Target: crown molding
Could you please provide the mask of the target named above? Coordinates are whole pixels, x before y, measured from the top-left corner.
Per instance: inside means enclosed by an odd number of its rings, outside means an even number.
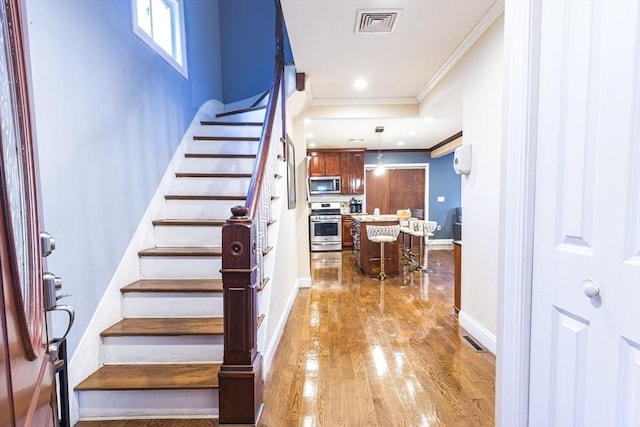
[[[504,11],[504,0],[497,0],[484,16],[481,20],[467,36],[427,84],[419,93],[416,98],[418,102],[422,102],[441,80],[455,65]]]

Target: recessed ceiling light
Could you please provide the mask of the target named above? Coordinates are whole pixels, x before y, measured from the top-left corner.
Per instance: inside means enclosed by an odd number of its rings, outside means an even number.
[[[406,143],[403,141],[398,141],[397,144],[398,146],[402,146]]]
[[[417,131],[413,130],[409,132],[409,136],[416,136],[418,134]]]
[[[311,119],[309,118],[305,118],[304,120],[304,124],[309,124],[311,121]]]
[[[314,136],[315,135],[311,132],[308,132],[306,135],[307,138],[313,138]]]
[[[314,143],[309,143],[308,146],[310,147],[314,147],[317,145]]]
[[[433,121],[434,119],[435,118],[431,116],[427,116],[423,119],[425,120],[423,121],[428,123]]]
[[[359,78],[354,81],[354,88],[361,90],[365,89],[368,85],[368,82],[363,78]]]

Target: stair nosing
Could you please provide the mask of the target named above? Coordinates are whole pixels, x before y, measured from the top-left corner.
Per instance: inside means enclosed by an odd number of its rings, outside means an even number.
[[[244,142],[242,141],[249,142],[259,142],[261,137],[250,137],[228,136],[212,136],[194,135],[193,138],[194,141],[225,141]]]
[[[222,255],[222,251],[221,247],[218,246],[214,247],[157,247],[140,250],[138,253],[139,257],[214,257],[219,257]]]
[[[78,384],[74,389],[78,391],[88,391],[161,390],[171,390],[218,389],[218,373],[221,363],[174,363],[172,364],[105,364]],[[108,375],[107,371],[121,371],[117,379],[130,380],[132,377],[139,381],[143,379],[146,384],[135,385],[118,383],[112,379],[105,383],[105,379],[98,378],[102,375]],[[176,369],[188,370],[194,381],[178,384],[177,376],[172,375]],[[147,375],[137,375],[133,377],[132,371],[140,371],[141,367],[153,372]],[[212,375],[202,375],[203,368],[207,370]],[[174,379],[172,383],[168,383],[167,379]],[[184,379],[184,372],[179,375]]]
[[[236,158],[251,159],[256,157],[256,154],[232,153],[184,153],[185,158]]]
[[[224,201],[242,201],[246,200],[246,195],[238,195],[232,196],[230,195],[226,196],[204,195],[186,195],[174,194],[164,195],[165,200],[201,200]]]
[[[189,336],[221,336],[224,332],[223,319],[220,317],[157,317],[147,318],[143,317],[141,318],[124,318],[107,328],[100,333],[100,337],[129,337],[133,336],[164,337]],[[204,327],[211,330],[204,331],[196,329]]]
[[[176,172],[175,174],[176,178],[239,178],[244,179],[253,177],[251,173],[209,173],[187,172]]]
[[[222,279],[140,279],[120,289],[121,293],[223,293]],[[202,286],[195,286],[198,282]],[[205,284],[203,289],[203,284]]]
[[[204,126],[259,126],[261,127],[265,124],[262,122],[231,122],[219,121],[203,120],[199,123]]]
[[[155,226],[204,226],[202,227],[220,226],[224,225],[226,221],[225,219],[161,219],[157,220],[153,220],[152,223]]]

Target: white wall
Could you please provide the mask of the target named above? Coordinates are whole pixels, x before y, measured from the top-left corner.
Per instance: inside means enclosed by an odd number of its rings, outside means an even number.
[[[472,169],[470,174],[462,178],[463,230],[462,281],[462,311],[460,315],[460,323],[488,348],[495,349],[495,336],[497,329],[497,292],[500,185],[500,169],[501,153],[503,77],[503,16],[501,15],[427,97],[423,102],[426,106],[430,99],[448,91],[461,84],[462,90],[464,144],[472,145]]]

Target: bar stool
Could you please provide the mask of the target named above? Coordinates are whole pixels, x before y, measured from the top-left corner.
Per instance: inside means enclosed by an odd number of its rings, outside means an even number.
[[[385,261],[384,249],[385,243],[396,241],[399,233],[399,226],[397,225],[380,226],[370,225],[366,225],[368,239],[373,242],[380,243],[380,273],[378,276],[381,281],[385,280],[387,276],[384,269],[384,259]]]
[[[433,271],[427,267],[427,263],[424,254],[425,238],[433,237],[433,233],[438,223],[434,221],[429,221],[419,220],[411,224],[409,234],[412,236],[419,237],[419,250],[418,261],[416,262],[414,271],[421,271],[427,273]]]

